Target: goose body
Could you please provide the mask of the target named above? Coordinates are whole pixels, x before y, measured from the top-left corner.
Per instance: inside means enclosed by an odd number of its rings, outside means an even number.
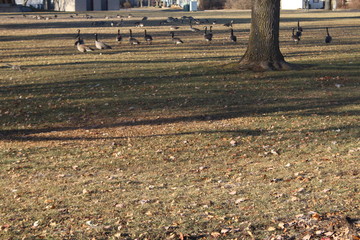
[[[230,22],[223,24],[223,26],[230,27],[234,26],[233,25],[233,22],[235,21],[231,20]]]
[[[174,44],[183,44],[183,41],[179,38],[175,38],[174,36],[174,32],[171,32],[172,40]]]
[[[295,28],[292,28],[292,39],[297,45],[300,40],[300,37],[295,34]]]
[[[325,43],[331,43],[332,39],[332,38],[329,33],[328,27],[326,27],[326,30],[327,34],[325,38]]]
[[[200,29],[192,27],[192,25],[190,22],[190,29],[189,27],[190,31],[195,32],[199,32],[200,30]]]
[[[133,30],[129,29],[130,34],[129,37],[129,43],[132,45],[139,45],[140,43],[137,39],[132,36],[132,31]]]
[[[82,43],[81,43],[82,41],[79,36],[78,39],[75,43],[75,44],[77,47],[78,51],[83,52],[88,52],[93,51],[93,49],[89,47]]]
[[[112,47],[100,41],[98,41],[98,36],[99,35],[95,34],[95,44],[96,48],[101,50],[102,49],[111,49]]]
[[[235,43],[237,42],[237,37],[234,35],[233,30],[231,27],[230,38],[230,40]]]
[[[135,25],[137,27],[144,27],[144,24],[141,22],[136,22]]]
[[[151,35],[147,34],[147,32],[148,31],[144,30],[144,40],[149,44],[151,44],[153,39]]]
[[[120,29],[118,29],[118,32],[116,37],[116,41],[120,43],[122,42],[122,36],[120,32]]]

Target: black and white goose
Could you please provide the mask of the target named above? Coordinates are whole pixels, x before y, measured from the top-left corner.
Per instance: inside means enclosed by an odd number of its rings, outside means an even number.
[[[102,49],[111,49],[112,47],[106,44],[105,43],[98,40],[98,36],[99,35],[95,34],[95,44],[96,48],[101,50]]]
[[[233,28],[231,28],[230,37],[230,41],[234,42],[235,44],[237,42],[237,38],[234,34]]]
[[[234,21],[232,19],[230,22],[223,24],[223,26],[228,27],[233,27],[233,25]]]
[[[200,30],[201,29],[195,28],[192,26],[192,21],[190,21],[190,26],[189,27],[190,31],[195,32],[199,32]]]
[[[303,29],[300,25],[300,23],[298,20],[297,24],[297,28],[296,35],[300,38],[302,35]]]
[[[172,37],[172,40],[174,44],[183,44],[184,42],[179,38],[175,38],[174,36],[174,32],[170,32]]]
[[[144,30],[144,40],[149,44],[151,44],[153,39],[151,35],[147,34],[147,32],[148,31]]]
[[[329,33],[328,27],[326,27],[326,32],[327,34],[325,38],[325,43],[331,43],[332,39],[332,38]]]
[[[212,40],[213,35],[212,32],[209,32],[208,34],[207,29],[207,27],[205,27],[204,30],[204,37],[205,41],[209,42],[213,41]]]
[[[85,45],[80,37],[78,37],[77,42],[76,40],[75,44],[77,47],[78,51],[83,52],[89,52],[95,50]]]
[[[292,28],[292,39],[297,45],[299,43],[300,39],[300,37],[295,34],[295,28]]]
[[[116,41],[120,43],[122,42],[122,36],[120,32],[120,29],[118,29],[118,32],[116,37]]]
[[[132,31],[133,30],[129,29],[129,34],[130,32],[129,37],[129,43],[132,45],[139,45],[140,43],[137,39],[132,36]]]

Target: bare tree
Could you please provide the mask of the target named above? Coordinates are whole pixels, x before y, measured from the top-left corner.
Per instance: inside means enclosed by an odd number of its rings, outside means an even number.
[[[290,69],[294,66],[285,61],[279,47],[279,33],[280,11],[280,0],[252,0],[252,8],[251,25],[249,41],[246,52],[240,61],[240,67],[260,71],[263,70],[281,70]]]

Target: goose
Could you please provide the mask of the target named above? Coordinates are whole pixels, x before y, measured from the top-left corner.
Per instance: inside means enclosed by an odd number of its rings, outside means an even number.
[[[175,18],[172,17],[168,17],[166,21],[168,23],[172,23],[176,21]]]
[[[195,32],[199,32],[200,30],[200,29],[192,27],[192,23],[190,21],[190,31]]]
[[[175,44],[183,44],[183,41],[179,38],[175,38],[174,36],[174,32],[171,32],[172,40],[174,43]]]
[[[213,37],[212,26],[210,26],[209,32],[211,35],[211,37]]]
[[[75,43],[76,46],[77,42],[80,42],[80,44],[85,44],[84,40],[80,38],[80,28],[79,30],[78,28],[76,37],[77,41]]]
[[[93,51],[93,49],[87,46],[82,43],[81,43],[82,41],[79,36],[78,39],[75,43],[75,44],[77,47],[78,51],[83,52],[88,52]]]
[[[129,29],[130,34],[129,37],[129,43],[132,45],[139,45],[140,43],[137,39],[132,36],[132,31],[133,30]]]
[[[170,25],[170,30],[175,30],[180,28],[180,27],[172,25],[171,27]]]
[[[212,33],[211,32],[207,33],[207,27],[205,27],[204,30],[204,38],[207,42],[211,42],[212,40]]]
[[[140,22],[135,22],[135,27],[144,27],[144,24]]]
[[[331,43],[332,39],[332,38],[329,33],[328,27],[326,27],[326,30],[327,34],[325,38],[325,43]]]
[[[300,37],[295,34],[295,28],[292,28],[292,39],[297,45],[299,43],[300,39]]]
[[[231,28],[230,36],[230,40],[235,43],[237,42],[237,37],[234,35],[233,28]]]
[[[223,24],[223,26],[230,27],[232,27],[234,22],[232,19],[230,22]]]
[[[148,17],[146,16],[144,16],[141,21],[147,21],[148,19]]]
[[[111,49],[112,47],[100,41],[98,41],[98,36],[99,35],[95,34],[95,45],[97,49]]]
[[[118,29],[118,32],[116,37],[116,41],[120,43],[122,42],[122,36],[120,32],[120,29]]]
[[[144,40],[149,44],[151,44],[153,39],[151,35],[147,34],[147,32],[148,31],[144,30]]]

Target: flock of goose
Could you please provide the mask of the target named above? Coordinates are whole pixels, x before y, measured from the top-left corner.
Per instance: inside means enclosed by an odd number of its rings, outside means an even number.
[[[86,45],[80,34],[80,29],[78,29],[77,32],[75,45],[80,52],[87,52],[94,51],[95,49]],[[208,19],[202,20],[204,21],[192,18],[194,17],[188,17],[182,16],[181,21],[183,24],[185,20],[189,21],[189,30],[192,32],[200,32],[201,30],[192,26],[194,21],[196,23],[194,24],[209,23]],[[303,33],[303,29],[300,25],[300,20],[297,23],[296,33],[294,28],[292,28],[292,39],[297,45],[300,40]],[[233,27],[234,21],[232,20],[229,22],[222,25],[230,29],[230,34],[227,38],[229,42],[236,43],[238,38],[234,35],[234,31]],[[174,25],[170,26],[170,30],[171,41],[175,44],[182,44],[185,42],[178,37],[175,37],[175,31],[181,27]],[[205,26],[203,31],[203,38],[206,42],[210,43],[213,39],[213,35],[212,26],[209,27]],[[111,46],[103,42],[98,39],[98,34],[94,34],[95,36],[95,48],[100,50],[105,49],[111,49]],[[129,29],[128,41],[130,45],[139,45],[140,41],[135,38],[132,33],[132,29]],[[144,31],[143,40],[148,44],[152,44],[153,38],[145,29]],[[168,19],[160,22],[160,25],[164,24],[173,23],[179,21],[177,18],[168,17]],[[118,28],[116,38],[116,43],[122,43],[124,38],[119,28]],[[326,26],[326,32],[325,43],[329,43],[333,40],[329,33],[329,30]],[[143,27],[145,23],[142,23],[148,19],[147,17],[143,17],[141,22],[136,22],[135,25],[137,27]],[[111,26],[115,26],[114,22],[111,22]],[[213,21],[212,24],[215,25],[217,21]],[[120,21],[121,25],[123,24],[123,21]]]
[[[301,38],[303,32],[303,28],[300,25],[300,21],[298,21],[297,24],[297,30],[295,33],[295,28],[292,28],[292,40],[297,44],[298,44]],[[332,39],[332,37],[330,36],[328,27],[326,27],[326,30],[325,43],[331,43]]]
[[[209,23],[208,19],[202,20],[196,19],[192,17],[183,16],[180,21],[178,18],[169,17],[165,20],[160,22],[160,25],[166,24],[170,24],[175,23],[181,21],[183,24],[186,19],[189,23],[189,27],[188,30],[192,32],[201,32],[201,30],[197,28],[193,27],[193,23],[198,24],[205,23]],[[88,52],[96,50],[91,47],[86,45],[80,34],[81,29],[78,29],[77,32],[75,45],[80,52]],[[170,31],[171,41],[175,44],[182,44],[185,42],[177,36],[176,38],[174,30],[181,28],[176,25],[170,25]],[[237,42],[237,38],[234,34],[233,25],[234,21],[233,20],[229,22],[222,25],[230,28],[230,34],[228,38],[227,37],[228,41],[235,43]],[[203,40],[209,43],[213,40],[213,35],[212,26],[208,27],[204,27]],[[100,41],[98,38],[98,34],[94,34],[95,36],[95,48],[100,50],[105,49],[111,49],[112,47],[104,42]],[[128,41],[130,45],[139,45],[140,41],[135,38],[132,33],[132,29],[129,29]],[[153,38],[145,29],[144,31],[143,40],[148,44],[152,44]],[[119,43],[123,42],[124,38],[119,28],[116,36],[116,42]],[[134,26],[137,27],[144,27],[144,23],[148,18],[144,16],[140,22],[136,22]],[[117,23],[111,20],[110,26],[123,26],[123,18],[121,21]],[[98,21],[91,24],[94,25],[98,25]],[[213,21],[212,24],[215,25],[217,21]]]

